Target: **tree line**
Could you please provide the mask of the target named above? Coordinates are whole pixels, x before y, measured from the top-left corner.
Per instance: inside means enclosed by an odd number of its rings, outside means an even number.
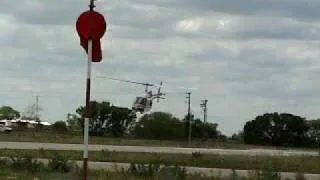
[[[287,113],[280,113],[277,112],[273,113],[266,113],[262,115],[257,116],[254,120],[248,121],[243,128],[242,137],[245,143],[250,144],[268,145],[277,146],[300,147],[319,147],[320,139],[320,120],[311,120],[307,121],[305,118],[295,115]]]
[[[179,140],[184,139],[188,136],[189,122],[187,118],[180,119],[169,113],[163,112],[155,112],[150,114],[146,114],[137,121],[135,116],[131,109],[111,105],[110,102],[103,101],[101,102],[93,101],[90,103],[91,109],[91,116],[89,126],[89,134],[95,136],[109,136],[120,137],[127,136],[148,139]],[[199,119],[197,119],[191,114],[192,132],[192,138],[208,138],[215,139],[219,133],[217,130],[217,124],[209,123],[204,123]],[[68,114],[67,123],[69,127],[74,130],[83,130],[85,106],[81,106],[76,109],[76,114]]]
[[[189,130],[189,122],[186,116],[180,119],[169,113],[163,112],[156,112],[145,115],[137,121],[134,119],[136,118],[131,110],[127,108],[115,106],[106,101],[93,101],[90,103],[91,109],[91,115],[89,132],[91,136],[97,136],[130,137],[148,139],[173,140],[180,140],[187,139]],[[232,135],[231,140],[240,141],[247,144],[295,147],[318,147],[320,143],[320,120],[307,120],[302,117],[287,113],[281,113],[276,112],[272,113],[267,113],[259,115],[252,120],[246,122],[241,132]],[[212,140],[227,138],[217,130],[218,124],[210,123],[204,123],[198,118],[191,114],[191,124],[192,122],[191,134],[193,139]],[[85,107],[80,105],[73,113],[68,113],[66,120],[58,121],[52,125],[52,129],[59,131],[83,131],[83,126]],[[11,119],[21,115],[18,111],[8,106],[2,106],[0,109],[0,119]]]
[[[40,117],[39,111],[43,110],[42,109],[41,107],[36,107],[36,105],[34,104],[30,104],[32,105],[27,106],[24,112],[22,112],[22,113],[17,110],[16,110],[10,106],[1,106],[0,109],[0,120],[10,120],[20,118],[27,120],[36,120],[38,121]]]

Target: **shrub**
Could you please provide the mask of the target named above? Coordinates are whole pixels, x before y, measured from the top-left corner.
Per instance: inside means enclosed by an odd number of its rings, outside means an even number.
[[[202,156],[203,155],[199,152],[192,152],[192,158],[198,158]]]
[[[56,131],[64,132],[68,130],[68,128],[66,124],[66,122],[62,121],[58,121],[56,122],[52,125],[52,129]]]
[[[132,163],[128,171],[128,172],[133,174],[135,176],[142,178],[147,178],[168,180],[166,179],[175,180],[185,180],[187,177],[186,169],[178,166],[160,166],[160,164],[150,164],[146,165],[142,164],[134,164]]]
[[[295,176],[296,180],[303,180],[307,179],[305,178],[303,173],[296,173],[296,178]]]
[[[56,153],[52,159],[50,159],[48,166],[50,170],[55,171],[66,173],[71,171],[73,167],[73,163],[66,158],[67,157],[65,157],[57,154]]]
[[[260,171],[256,171],[255,174],[255,179],[258,180],[281,180],[281,176],[279,172],[272,171],[271,169],[267,169]]]
[[[39,172],[44,169],[44,165],[43,163],[36,160],[33,160],[32,157],[28,156],[26,156],[22,158],[15,158],[11,157],[12,162],[11,167],[12,168],[16,170],[22,171],[26,171],[25,170],[30,173],[34,173]]]
[[[165,167],[161,168],[160,172],[157,174],[159,174],[158,177],[160,176],[161,178],[159,179],[165,179],[165,180],[169,179],[180,180],[185,180],[187,177],[186,169],[184,168],[182,168],[178,166],[171,167],[169,166],[163,166]]]
[[[146,165],[142,164],[137,164],[131,163],[129,170],[129,172],[136,176],[141,177],[153,177],[156,173],[160,171],[160,165],[158,164],[150,164]]]

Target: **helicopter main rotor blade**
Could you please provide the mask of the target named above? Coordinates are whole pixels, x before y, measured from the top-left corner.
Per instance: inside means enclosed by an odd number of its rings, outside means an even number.
[[[120,79],[108,77],[106,76],[95,76],[98,78],[104,78],[118,81],[130,83],[142,85],[147,86],[154,86],[154,84],[146,83],[139,82],[127,80]]]

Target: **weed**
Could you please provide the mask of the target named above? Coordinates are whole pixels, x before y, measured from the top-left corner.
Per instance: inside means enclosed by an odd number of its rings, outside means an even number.
[[[49,161],[48,167],[53,171],[61,172],[65,173],[70,172],[73,166],[73,163],[71,162],[65,157],[61,155],[57,154],[55,154],[53,158]]]
[[[1,158],[0,161],[0,169],[2,169],[10,167],[12,163],[8,160],[10,159],[5,158]]]
[[[111,156],[109,155],[113,152],[110,152],[110,151],[106,149],[103,149],[100,151],[102,156]]]
[[[297,174],[296,172],[296,177],[295,175],[296,180],[303,180],[307,179],[305,178],[303,173],[298,172]]]
[[[202,154],[199,152],[192,152],[192,158],[197,158],[202,157]]]
[[[255,171],[255,179],[258,180],[281,180],[281,176],[279,172],[272,171],[271,169],[264,169],[266,170],[258,171],[259,170]]]
[[[160,165],[158,164],[150,164],[146,165],[142,164],[137,164],[131,163],[129,170],[129,172],[136,176],[141,177],[154,177],[155,174],[160,171]]]
[[[43,155],[45,154],[45,149],[44,148],[40,148],[39,151],[40,154]]]
[[[236,169],[232,169],[232,174],[231,174],[229,179],[232,180],[238,180],[239,178],[239,177],[236,171],[234,170]]]
[[[181,180],[185,180],[187,177],[186,169],[178,166],[163,166],[157,175],[158,177],[162,177],[159,179],[164,179],[164,180],[168,179]]]
[[[22,171],[26,171],[33,174],[40,171],[45,169],[43,163],[36,160],[33,160],[32,157],[28,156],[24,156],[26,157],[16,157],[18,158],[11,157],[11,162],[10,167],[16,170]]]

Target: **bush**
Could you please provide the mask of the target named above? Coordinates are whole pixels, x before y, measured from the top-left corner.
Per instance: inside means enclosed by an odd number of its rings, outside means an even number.
[[[0,161],[0,169],[10,168],[9,167],[11,166],[12,162],[8,161],[10,160],[6,158],[1,158]]]
[[[258,180],[281,180],[281,176],[279,172],[272,171],[271,169],[267,169],[260,171],[256,171],[255,174],[255,179]]]
[[[191,154],[192,158],[198,158],[204,156],[199,152],[192,152],[192,156]]]
[[[11,157],[12,162],[10,166],[12,166],[10,167],[16,170],[23,171],[25,171],[26,169],[27,172],[32,173],[41,172],[39,171],[44,170],[44,165],[43,163],[36,160],[34,160],[29,156],[25,156],[27,157],[19,158],[15,158]]]
[[[66,122],[62,121],[58,121],[56,122],[52,125],[52,129],[56,131],[64,132],[68,130],[68,128],[66,124]]]
[[[164,180],[170,179],[171,180],[185,180],[187,177],[186,169],[178,166],[160,166],[160,164],[150,164],[146,165],[142,164],[131,164],[130,168],[129,168],[128,172],[133,174],[135,176],[143,178],[148,178]]]
[[[182,168],[178,166],[171,167],[167,166],[163,166],[165,167],[161,168],[160,172],[158,173],[159,175],[157,176],[161,178],[159,179],[163,179],[165,180],[169,179],[180,180],[185,180],[187,177],[186,169],[184,168]]]
[[[73,167],[73,163],[66,158],[66,157],[56,154],[55,155],[49,162],[48,166],[50,170],[60,172],[66,173],[71,171]]]
[[[307,178],[305,178],[303,173],[296,173],[296,180],[304,180]]]
[[[160,165],[158,164],[150,164],[146,165],[142,164],[137,164],[131,163],[129,170],[129,172],[136,176],[141,177],[153,177],[156,173],[160,171]]]

